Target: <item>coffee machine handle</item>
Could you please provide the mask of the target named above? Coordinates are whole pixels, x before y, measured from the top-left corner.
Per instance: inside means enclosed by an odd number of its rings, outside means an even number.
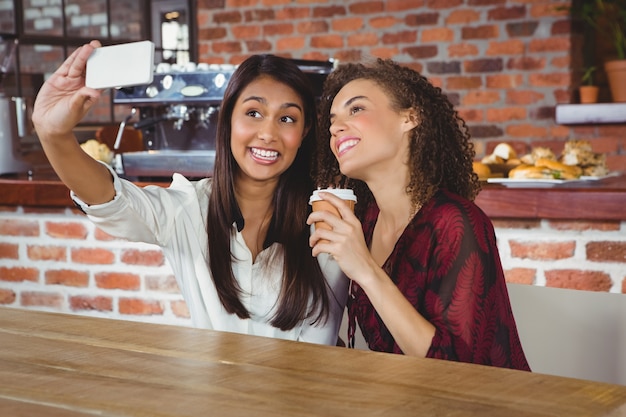
[[[19,138],[24,138],[26,135],[26,106],[24,98],[20,97],[11,97],[15,104],[16,117],[17,129],[17,133]]]

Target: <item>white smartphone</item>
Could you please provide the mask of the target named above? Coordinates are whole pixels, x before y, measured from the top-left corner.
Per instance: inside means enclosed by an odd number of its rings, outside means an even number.
[[[97,89],[115,88],[138,85],[150,84],[153,80],[154,70],[154,43],[150,41],[140,41],[96,48],[88,59],[86,67],[86,86]]]

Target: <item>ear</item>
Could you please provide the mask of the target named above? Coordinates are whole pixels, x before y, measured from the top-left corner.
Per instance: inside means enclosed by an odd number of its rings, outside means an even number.
[[[418,124],[418,114],[413,107],[402,112],[403,122],[403,132],[407,132],[415,128]]]

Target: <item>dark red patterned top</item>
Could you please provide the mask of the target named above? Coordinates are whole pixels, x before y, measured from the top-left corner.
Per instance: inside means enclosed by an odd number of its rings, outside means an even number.
[[[473,203],[452,193],[440,191],[421,209],[404,231],[383,268],[411,303],[436,329],[427,357],[526,370],[530,369],[522,349],[511,308],[492,223],[480,208]],[[396,353],[402,352],[362,289],[352,281],[349,302],[349,340],[353,340],[356,319],[371,350]],[[368,209],[363,224],[366,243],[370,245],[379,210],[374,202]]]

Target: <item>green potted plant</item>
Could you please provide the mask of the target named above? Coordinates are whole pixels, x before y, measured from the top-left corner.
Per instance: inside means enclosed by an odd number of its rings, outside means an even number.
[[[626,102],[626,0],[573,0],[573,6],[559,8],[568,10],[573,17],[580,19],[600,36],[603,37],[611,43],[614,55],[604,62],[604,68],[608,78],[612,97],[614,102]]]
[[[598,67],[594,66],[591,66],[586,68],[581,78],[582,84],[579,88],[579,92],[580,100],[581,104],[585,104],[596,103],[598,99],[599,87],[595,85],[593,76]]]

